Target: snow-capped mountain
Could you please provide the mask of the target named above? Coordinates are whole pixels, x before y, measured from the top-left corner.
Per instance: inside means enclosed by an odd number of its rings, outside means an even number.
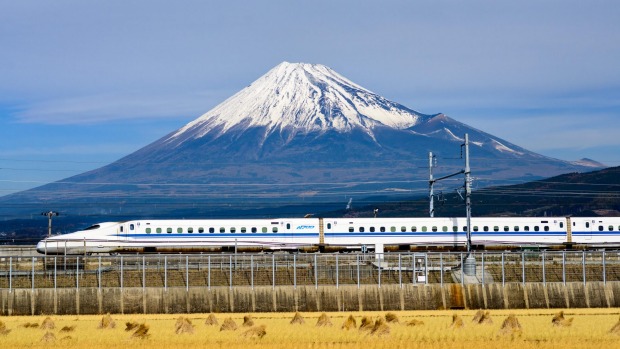
[[[424,195],[428,182],[428,154],[431,150],[438,158],[437,175],[448,174],[461,169],[464,165],[460,155],[464,134],[469,133],[472,174],[476,179],[474,187],[531,180],[563,173],[596,169],[596,162],[572,163],[542,156],[459,122],[443,114],[425,115],[375,94],[322,65],[284,62],[208,112],[177,130],[112,164],[59,182],[1,198],[1,202],[40,203],[53,200],[56,206],[63,202],[74,205],[69,209],[81,213],[112,212],[124,204],[123,215],[133,211],[150,212],[179,212],[188,206],[195,210],[236,204],[240,207],[253,207],[259,204],[296,204],[302,201],[329,202],[374,196]],[[445,182],[446,190],[458,188],[462,182]]]

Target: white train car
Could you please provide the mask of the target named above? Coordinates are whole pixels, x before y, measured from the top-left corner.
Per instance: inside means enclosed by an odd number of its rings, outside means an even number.
[[[49,237],[37,244],[37,252],[45,254],[81,254],[104,253],[135,253],[223,251],[249,251],[291,249],[302,249],[316,244],[319,239],[319,219],[292,218],[288,219],[224,220],[140,220],[121,222],[111,222],[98,224],[74,233]]]

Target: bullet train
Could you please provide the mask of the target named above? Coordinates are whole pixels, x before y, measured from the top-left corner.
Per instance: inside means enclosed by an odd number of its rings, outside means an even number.
[[[37,251],[42,254],[89,254],[201,252],[263,252],[286,251],[323,252],[373,250],[376,254],[389,251],[432,250],[462,250],[466,245],[467,218],[283,218],[279,219],[192,220],[138,220],[100,223],[73,233],[48,237],[37,244]],[[620,248],[620,217],[540,217],[518,218],[496,217],[477,217],[471,219],[471,244],[477,249],[500,249],[504,250],[535,247],[543,249],[589,248]]]

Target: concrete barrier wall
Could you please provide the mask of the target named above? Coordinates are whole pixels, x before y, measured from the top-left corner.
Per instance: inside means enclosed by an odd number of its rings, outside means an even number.
[[[498,309],[620,307],[620,282],[590,282],[585,285],[581,283],[541,283],[481,284],[463,285],[459,284],[403,285],[385,285],[379,288],[375,285],[351,286],[292,287],[288,286],[270,287],[204,288],[132,288],[26,289],[0,290],[0,315],[84,314],[125,313],[153,313],[264,312],[366,311],[456,309]]]

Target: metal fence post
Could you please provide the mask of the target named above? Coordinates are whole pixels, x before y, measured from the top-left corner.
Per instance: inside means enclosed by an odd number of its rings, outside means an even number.
[[[444,279],[443,281],[444,276],[443,269],[443,253],[440,252],[439,256],[440,258],[440,284],[443,288]]]
[[[120,256],[120,286],[121,290],[122,290],[124,282],[123,267],[123,256]]]
[[[481,261],[482,275],[482,279],[481,279],[483,286],[485,283],[485,265],[484,252],[482,252],[481,255]]]
[[[190,257],[186,255],[186,291],[189,292],[189,263],[188,259]]]
[[[463,258],[463,254],[464,253],[460,252],[460,256],[461,274],[461,284],[464,285],[464,271]]]
[[[297,284],[297,280],[296,263],[296,255],[293,255],[293,260],[294,276],[294,289],[296,289]]]
[[[384,256],[383,254],[379,254],[378,269],[378,288],[381,288],[381,278],[382,266],[382,262],[384,258]]]
[[[275,255],[273,254],[272,254],[272,289],[275,289],[275,285],[276,279],[275,281],[276,275],[275,259]]]
[[[254,289],[254,273],[253,264],[254,266],[253,259],[253,255],[250,255],[250,264],[251,284],[251,288]]]
[[[9,293],[13,292],[12,291],[12,257],[9,257]]]
[[[317,254],[314,254],[314,271],[315,285],[315,289],[318,289],[318,271],[317,258]]]
[[[54,288],[56,291],[57,287],[57,258],[55,255],[54,260]],[[45,264],[45,261],[44,262]]]
[[[360,255],[358,254],[356,254],[356,258],[357,276],[357,287],[359,290],[360,286]]]
[[[566,284],[566,261],[565,256],[566,258],[565,251],[562,251],[562,281],[565,286]]]
[[[76,289],[79,289],[79,256],[77,256],[76,259]]]
[[[526,281],[525,268],[525,252],[522,251],[521,253],[522,259],[522,282],[524,285]]]
[[[99,256],[98,259],[98,269],[97,273],[98,277],[98,288],[100,292],[101,290],[101,256]]]
[[[603,249],[602,254],[602,260],[603,282],[605,286],[606,284],[606,265],[605,256],[605,252]]]
[[[546,276],[545,261],[546,257],[545,256],[545,252],[543,249],[542,254],[542,270],[543,278],[542,276],[543,285],[546,285]]]
[[[229,255],[229,288],[232,289],[233,285],[232,265],[232,255]]]
[[[208,288],[210,291],[211,287],[211,257],[209,254],[208,259],[208,263],[207,278],[208,276],[207,282]]]
[[[402,270],[401,257],[401,253],[399,253],[398,256],[398,261],[399,279],[399,285],[401,289],[403,287],[402,280]]]
[[[337,253],[335,257],[336,273],[336,287],[338,290],[339,286],[339,259]]]
[[[143,290],[145,289],[146,285],[146,279],[145,256],[142,256],[142,282]]]
[[[502,251],[501,256],[501,263],[502,281],[502,286],[505,286],[505,261],[504,254]]]
[[[32,289],[33,291],[35,287],[35,257],[32,257]]]
[[[167,291],[167,256],[164,256],[164,290]]]
[[[585,287],[586,281],[586,266],[585,251],[582,251],[582,273],[583,283]]]

